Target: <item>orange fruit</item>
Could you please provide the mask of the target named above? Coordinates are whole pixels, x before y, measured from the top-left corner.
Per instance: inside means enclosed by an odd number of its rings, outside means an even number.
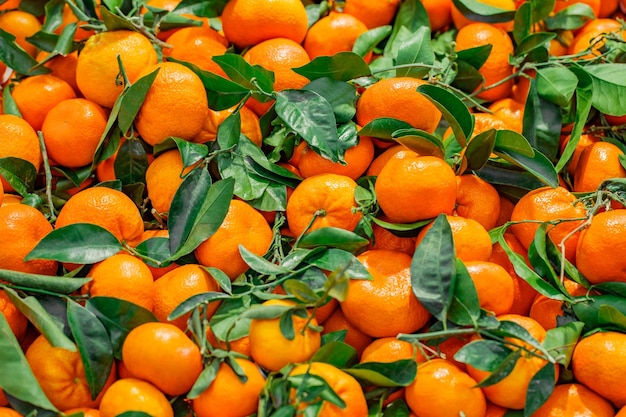
[[[480,67],[479,72],[484,78],[484,85],[477,88],[486,88],[476,94],[476,97],[488,101],[493,101],[510,96],[513,85],[513,78],[496,86],[490,87],[494,84],[500,82],[504,79],[511,76],[513,72],[513,68],[509,62],[509,56],[513,54],[514,50],[512,41],[508,34],[502,29],[494,25],[483,23],[471,23],[459,30],[456,39],[457,50],[462,51],[468,49],[485,45],[492,45],[492,49],[485,63]]]
[[[144,224],[138,208],[130,198],[120,191],[106,187],[91,187],[77,193],[68,200],[60,211],[55,224],[56,228],[78,223],[88,223],[100,226],[112,233],[118,240],[132,242],[140,238],[144,230]]]
[[[323,17],[313,24],[308,31],[304,41],[303,46],[311,59],[321,56],[332,56],[339,52],[351,51],[357,38],[363,33],[368,30],[367,26],[357,18],[350,14],[346,13],[339,13],[331,11],[329,15]]]
[[[101,32],[89,37],[79,55],[76,70],[76,82],[84,97],[104,107],[111,108],[124,87],[118,80],[119,68],[117,57],[119,56],[123,64],[125,72],[130,82],[135,82],[139,73],[146,67],[155,64],[157,60],[157,54],[148,38],[136,31],[122,30]]]
[[[564,301],[551,299],[543,295],[538,294],[535,298],[531,306],[529,317],[534,319],[547,330],[557,327],[557,319],[559,316],[563,316],[565,303]],[[570,295],[575,296],[582,296],[587,293],[587,289],[581,285],[573,281],[566,278],[564,281],[565,288]]]
[[[289,229],[294,236],[300,236],[305,230],[309,232],[324,227],[337,227],[352,231],[363,217],[360,211],[355,210],[356,203],[354,199],[354,193],[357,186],[356,182],[350,178],[342,175],[332,174],[321,174],[304,179],[295,189],[287,202],[286,213]]]
[[[203,365],[200,349],[183,331],[174,325],[168,323],[148,322],[133,328],[126,337],[122,348],[122,357],[124,364],[130,373],[136,377],[151,383],[168,395],[180,395],[189,391],[202,371]]]
[[[71,168],[76,168],[90,164],[107,124],[107,115],[99,105],[86,99],[74,98],[61,101],[48,111],[41,128],[44,138],[48,155],[60,165]],[[68,148],[72,149],[72,152],[67,152]]]
[[[450,362],[443,359],[432,359],[418,365],[417,375],[412,383],[405,388],[405,398],[411,410],[420,417],[455,417],[461,415],[468,417],[484,417],[486,410],[486,403],[485,396],[480,388],[475,387],[477,381]]]
[[[128,301],[151,311],[153,306],[154,286],[154,282],[152,274],[146,264],[141,260],[133,256],[126,253],[118,253],[94,265],[87,275],[93,279],[83,286],[81,290],[83,294],[88,294],[92,297],[97,296],[103,296],[112,297]]]
[[[332,365],[320,362],[313,362],[309,364],[304,364],[297,366],[291,371],[290,376],[301,375],[305,374],[318,376],[325,380],[326,382],[345,403],[345,408],[340,408],[333,404],[326,402],[323,404],[319,412],[320,416],[330,417],[351,416],[366,416],[368,412],[366,400],[361,386],[356,379],[347,373]]]
[[[491,240],[487,231],[481,224],[474,220],[458,216],[445,215],[450,226],[456,255],[460,259],[465,262],[470,261],[487,261],[491,254],[492,250]],[[421,243],[432,224],[431,223],[421,229],[416,239],[416,248]]]
[[[332,313],[323,323],[323,329],[321,333],[323,335],[338,331],[346,331],[346,333],[343,341],[354,348],[360,355],[366,347],[374,340],[371,336],[365,333],[357,327],[347,320],[341,308],[337,308]]]
[[[39,20],[33,15],[21,10],[13,10],[2,14],[0,14],[0,29],[1,29],[15,36],[15,42],[30,55],[34,57],[37,52],[37,47],[33,44],[25,40],[39,31],[42,26]]]
[[[221,225],[215,233],[196,248],[194,253],[199,263],[205,266],[218,268],[224,272],[233,280],[250,268],[242,258],[239,249],[239,245],[243,245],[249,251],[259,256],[263,256],[269,249],[273,239],[273,233],[268,223],[262,215],[246,202],[234,199],[230,203],[229,210]]]
[[[219,291],[219,286],[213,278],[202,266],[195,264],[187,264],[178,267],[165,274],[155,281],[154,305],[153,310],[154,315],[162,322],[168,322],[175,325],[182,330],[186,329],[188,320],[190,313],[171,321],[167,319],[170,313],[181,303],[190,297],[204,292],[213,291]],[[207,308],[207,320],[212,315],[219,306],[219,302],[214,302],[209,304],[209,308]]]
[[[21,0],[7,0],[7,1],[1,4],[0,6],[0,10],[4,10],[3,11],[7,10],[16,9],[19,7],[20,3]]]
[[[524,104],[517,101],[512,98],[504,98],[495,101],[489,105],[488,109],[493,112],[493,115],[502,120],[510,127],[508,128],[521,134],[523,128]]]
[[[619,147],[611,143],[607,142],[598,141],[584,148],[580,154],[574,175],[574,192],[584,192],[595,191],[604,180],[612,178],[626,178],[626,171],[620,162],[620,157],[625,154]]]
[[[281,38],[289,39],[299,44],[304,40],[308,27],[308,21],[305,6],[298,0],[276,0],[269,2],[262,0],[234,0],[228,2],[221,15],[223,31],[227,39],[239,48],[243,48],[255,45],[270,39]]]
[[[452,16],[451,12],[452,8],[452,0],[420,0],[426,10],[430,24],[432,33],[445,30],[452,22]]]
[[[488,401],[487,403],[487,407],[485,417],[505,417],[507,412],[509,411],[509,410],[503,407],[501,407],[492,403]]]
[[[250,345],[249,338],[247,335],[237,339],[225,341],[217,338],[210,327],[208,325],[207,332],[207,340],[211,346],[215,348],[229,351],[233,352],[237,352],[247,357],[250,357]]]
[[[612,16],[617,10],[619,5],[619,0],[600,0],[600,6],[599,11],[596,17],[600,18],[604,18]]]
[[[618,209],[599,213],[594,215],[588,228],[583,230],[578,241],[576,266],[590,283],[595,284],[614,281],[621,282],[626,282],[626,268],[623,264],[622,249],[623,231],[626,227],[626,209]]]
[[[601,417],[613,417],[615,412],[611,403],[599,395],[582,384],[572,383],[557,385],[551,395],[543,405],[533,413],[533,417],[551,417],[587,415]]]
[[[10,408],[6,407],[0,407],[0,417],[23,417],[23,415],[16,411]]]
[[[457,188],[455,214],[467,218],[475,220],[479,223],[487,230],[491,230],[496,226],[500,213],[500,197],[496,189],[490,184],[484,180],[473,174],[464,174],[457,177]]]
[[[441,120],[441,112],[424,96],[415,90],[421,85],[428,84],[423,80],[407,77],[395,77],[378,81],[366,89],[361,95],[357,102],[356,118],[359,125],[364,126],[371,121],[377,118],[396,118],[409,124],[415,128],[424,130],[432,134]]]
[[[607,331],[605,332],[598,332],[582,339],[576,344],[572,357],[571,368],[575,379],[620,408],[626,406],[626,392],[619,381],[621,376],[626,369],[626,335],[615,331]]]
[[[569,163],[567,167],[567,171],[571,178],[573,179],[577,170],[581,155],[583,150],[590,145],[597,142],[601,140],[600,137],[589,134],[581,134],[579,140],[571,157]],[[571,135],[561,136],[560,146],[560,150],[562,154],[570,139]]]
[[[370,245],[368,245],[368,249],[385,249],[405,253],[411,256],[415,253],[415,237],[401,237],[396,235],[391,231],[384,228],[375,223],[372,223],[373,235]],[[384,215],[380,215],[379,218],[384,221],[390,220]]]
[[[617,116],[615,115],[611,115],[605,114],[604,116],[606,120],[609,125],[614,126],[625,124],[626,124],[626,115]]]
[[[601,18],[592,20],[583,27],[575,36],[569,47],[569,54],[574,55],[579,55],[578,59],[591,59],[600,55],[600,48],[607,42],[604,40],[605,34],[614,33],[621,31],[621,24],[616,20],[612,18]],[[623,36],[624,31],[621,32]]]
[[[303,151],[298,166],[300,172],[303,178],[307,178],[315,175],[332,173],[346,176],[356,180],[367,170],[374,157],[374,146],[370,137],[365,136],[361,136],[357,145],[353,146],[346,150],[344,157],[345,165],[339,162],[334,162],[320,155],[307,146]]]
[[[52,226],[41,212],[30,206],[23,204],[11,204],[0,207],[0,242],[0,269],[4,269],[22,272],[49,275],[55,275],[58,267],[57,261],[36,259],[28,261],[24,261],[25,256],[29,254],[40,241],[53,230]]]
[[[540,222],[546,222],[560,220],[565,220],[557,225],[548,225],[548,235],[553,242],[558,245],[581,224],[582,220],[568,221],[570,219],[581,219],[586,217],[586,212],[584,207],[571,192],[560,186],[555,188],[547,186],[530,191],[519,200],[515,206],[511,215],[511,221],[520,222],[512,225],[511,230],[525,249],[529,248],[534,238]],[[576,247],[579,235],[577,231],[564,242],[565,252],[567,259],[573,262],[576,258]]]
[[[402,145],[392,145],[383,151],[375,157],[369,166],[365,174],[367,176],[378,176],[380,172],[386,163],[397,153],[397,152],[408,149]]]
[[[411,343],[406,341],[400,340],[394,337],[384,337],[373,340],[361,353],[360,363],[374,362],[385,363],[394,362],[400,360],[412,359],[420,363],[426,361],[426,359],[419,349]]]
[[[65,100],[75,98],[76,94],[70,85],[61,79],[49,74],[43,74],[26,78],[14,87],[12,94],[13,98],[23,118],[36,130],[41,130],[45,118],[49,111],[59,103]]]
[[[4,192],[4,186],[3,188],[2,183],[0,180],[0,206],[2,206],[5,193]]]
[[[58,55],[47,61],[43,66],[51,70],[50,74],[61,79],[69,84],[75,92],[79,91],[76,81],[76,68],[78,60],[78,53],[75,51],[66,55]],[[48,57],[49,53],[45,51],[41,51],[36,55],[36,59],[39,63]]]
[[[4,317],[9,325],[16,339],[20,341],[24,338],[28,324],[28,320],[16,307],[6,294],[4,290],[0,290],[0,312]],[[1,400],[0,404],[2,404]]]
[[[343,12],[354,16],[364,23],[368,29],[370,29],[390,24],[393,20],[400,4],[400,0],[346,0]]]
[[[208,102],[205,89],[201,80],[193,71],[181,64],[170,62],[165,62],[145,67],[138,75],[138,79],[158,69],[159,71],[155,78],[137,115],[135,122],[135,128],[142,139],[151,145],[156,145],[170,136],[174,136],[187,140],[192,140],[201,130],[205,119],[208,113]]]
[[[495,315],[501,315],[509,312],[513,304],[514,298],[514,283],[513,279],[503,267],[495,263],[483,261],[467,261],[465,265],[475,287],[481,308],[493,313]]]
[[[224,122],[224,120],[234,112],[237,106],[234,106],[225,110],[218,111],[209,109],[208,114],[203,124],[201,131],[194,137],[193,141],[197,143],[204,143],[216,140],[219,126]],[[260,147],[263,139],[258,116],[251,110],[247,107],[240,107],[239,112],[241,120],[240,126],[241,132],[244,135],[254,143]]]
[[[410,270],[411,262],[411,257],[407,254],[385,250],[371,250],[363,253],[357,257],[372,276],[372,280],[350,279],[348,286],[348,294],[345,300],[339,303],[343,312],[348,321],[365,333],[373,337],[387,337],[396,336],[400,333],[412,333],[424,326],[430,318],[430,314],[421,304],[412,291]]]
[[[42,162],[42,157],[37,134],[31,126],[21,118],[11,115],[0,114],[0,158],[12,157],[18,158],[31,163],[35,168],[38,171]],[[15,191],[2,175],[0,175],[0,182],[3,192],[9,193]],[[7,194],[5,202],[10,198],[10,194]],[[21,196],[15,196],[20,198],[17,202],[21,202]]]
[[[162,49],[165,56],[192,63],[202,69],[226,77],[226,75],[219,65],[211,59],[214,56],[219,56],[226,53],[228,44],[220,34],[209,26],[194,27],[185,27],[177,30],[166,39],[166,43],[172,47]]]
[[[411,150],[403,150],[392,156],[380,172],[375,185],[375,191],[380,207],[392,222],[407,223],[433,218],[442,213],[451,214],[454,208],[456,199],[456,177],[453,170],[443,159],[431,156],[420,156]]]
[[[488,261],[498,264],[506,269],[509,274],[513,279],[514,283],[514,300],[510,312],[511,313],[527,316],[538,292],[533,288],[524,280],[517,275],[512,264],[504,250],[497,241],[492,248],[492,254]],[[516,237],[511,232],[507,231],[504,235],[504,239],[513,251],[523,256],[528,264],[527,252]]]
[[[20,204],[22,200],[22,197],[18,195],[5,193],[2,202],[2,206],[13,204]]]
[[[273,72],[275,77],[274,87],[274,91],[281,91],[285,89],[300,89],[310,82],[307,78],[293,71],[293,68],[297,68],[305,65],[310,62],[310,58],[305,49],[298,43],[290,39],[281,37],[263,41],[255,45],[246,51],[243,55],[244,59],[251,65],[259,65],[265,69]],[[259,116],[263,114],[271,107],[272,101],[261,103],[252,98],[245,103]]]
[[[464,16],[460,10],[452,3],[451,12],[451,16],[455,27],[459,30],[468,25],[476,22]],[[516,10],[516,5],[514,0],[478,0],[478,2],[504,10]],[[498,27],[508,32],[513,29],[513,21],[495,23],[494,26]]]
[[[141,237],[136,242],[136,246],[148,239],[153,238],[169,238],[169,231],[166,229],[148,229],[150,230],[145,230]],[[159,267],[146,264],[152,275],[154,280],[156,280],[163,276],[166,273],[178,267],[179,265],[175,263],[171,263],[170,265],[164,266]]]
[[[247,380],[243,383],[227,363],[221,363],[215,378],[208,388],[197,397],[192,400],[192,407],[197,417],[245,417],[253,414],[257,411],[259,399],[265,383],[265,378],[256,364],[246,359],[236,358],[235,360],[245,373]]]
[[[92,400],[92,394],[87,383],[84,366],[79,351],[71,351],[57,347],[53,347],[43,335],[39,335],[26,350],[25,356],[33,373],[43,390],[46,396],[56,408],[70,408],[83,407],[98,408],[104,393],[115,379],[115,366],[113,366],[103,389],[96,398]]]
[[[308,361],[321,345],[321,334],[308,326],[317,326],[317,320],[307,315],[307,319],[293,314],[292,318],[294,335],[292,340],[285,338],[280,329],[279,318],[265,319],[252,319],[250,323],[249,335],[252,360],[269,371],[278,371],[287,364]],[[264,306],[281,306],[292,307],[297,305],[293,302],[277,299],[271,299],[263,303]]]
[[[100,417],[100,412],[98,409],[86,407],[80,407],[76,408],[70,409],[63,411],[65,415],[69,415],[81,413],[83,414],[83,417]]]
[[[503,226],[506,222],[510,221],[510,217],[513,210],[515,204],[508,198],[507,198],[500,194],[500,214],[497,221],[496,226]]]
[[[139,379],[131,378],[123,378],[114,382],[105,393],[100,404],[100,417],[115,417],[126,412],[132,411],[137,412],[143,412],[152,416],[165,417],[173,417],[174,413],[172,407],[167,398],[160,390],[150,383]]]
[[[488,386],[482,388],[487,399],[496,404],[506,408],[515,409],[523,409],[526,401],[526,393],[530,382],[534,375],[544,366],[549,362],[541,357],[522,352],[521,356],[517,361],[511,373],[506,377],[495,384]],[[497,317],[501,321],[511,321],[523,327],[540,343],[544,340],[546,333],[545,329],[541,325],[531,318],[514,314],[505,314]],[[468,372],[478,383],[490,375],[490,372],[477,369],[467,364]],[[528,344],[517,339],[513,339],[507,338],[508,341],[519,346],[524,346],[532,352],[536,352],[534,348]],[[512,347],[514,349],[521,349],[520,347],[516,348]]]
[[[146,187],[149,198],[153,208],[162,216],[166,216],[170,209],[170,206],[176,192],[182,183],[185,175],[189,173],[192,167],[184,168],[181,155],[177,148],[167,151],[157,156],[148,166],[146,173]]]
[[[555,14],[556,13],[574,4],[579,3],[585,4],[589,6],[592,10],[595,17],[599,17],[601,6],[602,0],[556,0],[555,5],[553,10]]]

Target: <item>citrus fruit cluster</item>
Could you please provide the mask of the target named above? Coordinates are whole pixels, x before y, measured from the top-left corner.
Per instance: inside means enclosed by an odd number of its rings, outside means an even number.
[[[352,416],[481,417],[626,416],[626,201],[626,24],[626,3],[615,0],[241,0],[55,1],[7,0],[0,5],[0,417],[26,415],[109,417],[124,415],[222,417]]]

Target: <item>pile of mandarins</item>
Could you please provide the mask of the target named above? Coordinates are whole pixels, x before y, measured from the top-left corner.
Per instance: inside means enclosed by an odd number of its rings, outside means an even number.
[[[7,0],[0,9],[0,416],[154,416],[241,417],[338,416],[365,417],[626,416],[626,100],[626,2],[615,0],[251,0],[47,1]]]

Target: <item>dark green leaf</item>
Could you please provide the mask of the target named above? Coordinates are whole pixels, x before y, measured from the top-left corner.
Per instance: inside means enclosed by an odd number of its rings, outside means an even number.
[[[220,16],[228,0],[183,0],[175,7],[173,11],[180,14],[192,14],[199,17],[216,17]]]
[[[524,408],[524,416],[529,417],[533,415],[537,409],[539,409],[551,395],[556,384],[555,365],[551,363],[547,363],[531,378],[526,395],[526,402]]]
[[[584,67],[584,69],[591,77],[593,84],[592,92],[593,90],[592,103],[595,108],[604,114],[615,115],[621,115],[626,114],[626,80],[623,75],[626,68],[626,64],[597,64]]]
[[[0,176],[4,178],[15,191],[22,196],[24,196],[33,191],[37,174],[37,170],[32,163],[15,157],[5,157],[0,159]]]
[[[501,366],[503,362],[507,361],[513,352],[511,348],[507,347],[503,342],[492,340],[479,339],[469,342],[459,349],[454,355],[455,360],[472,366],[477,369],[490,372],[496,371]]]
[[[410,269],[413,292],[427,310],[441,321],[445,321],[452,301],[452,297],[456,275],[455,253],[451,229],[446,217],[442,214],[435,219],[432,226],[426,233],[422,241],[414,253]]]
[[[400,67],[396,69],[396,76],[401,77],[406,77],[421,78],[428,74],[430,70],[429,66],[434,64],[435,58],[430,42],[431,36],[430,30],[428,26],[421,27],[408,38],[399,45],[395,64]],[[414,66],[409,66],[413,64],[418,64]]]
[[[41,27],[41,31],[48,32],[52,33],[56,29],[62,24],[63,18],[62,14],[65,2],[62,0],[54,0],[46,2],[45,7],[45,18],[43,26]]]
[[[368,240],[354,233],[344,229],[329,227],[323,227],[325,228],[318,229],[304,235],[299,242],[299,247],[306,248],[312,248],[320,246],[332,247],[345,250],[349,252],[355,252],[363,248],[369,244]]]
[[[193,171],[183,182],[177,191],[170,207],[170,247],[174,260],[193,251],[197,246],[212,235],[220,226],[228,211],[233,194],[234,180],[230,178],[221,180],[210,186],[210,176],[206,170],[202,169]]]
[[[547,43],[548,44],[552,39],[556,38],[556,34],[548,32],[538,32],[527,35],[516,47],[515,50],[515,56],[521,56],[527,54],[532,51],[538,48],[545,48]],[[551,69],[565,69],[561,67],[549,67],[542,70]]]
[[[20,400],[45,409],[47,410],[58,411],[54,405],[49,401],[34,375],[25,357],[22,349],[15,337],[12,330],[3,314],[0,314],[0,362],[3,370],[0,374],[0,386],[6,393]]]
[[[119,252],[123,247],[116,237],[107,230],[100,226],[86,223],[75,223],[54,230],[46,235],[25,258],[25,260],[42,259],[50,259],[65,262],[83,264],[89,264],[101,261]]]
[[[116,178],[120,180],[123,185],[127,185],[146,182],[145,177],[145,173],[149,164],[146,152],[140,141],[131,139],[123,142],[117,154],[114,164],[114,170]]]
[[[312,399],[318,398],[328,402],[342,409],[346,407],[346,405],[344,401],[322,377],[309,373],[307,369],[307,372],[303,374],[293,375],[289,376],[289,380],[294,387],[297,388],[297,391],[301,396],[304,392],[309,400],[306,402],[311,402]],[[312,408],[310,404],[307,408],[308,409]],[[313,415],[318,415],[316,411]],[[305,413],[305,417],[308,417]]]
[[[333,340],[325,343],[314,354],[311,359],[312,362],[322,362],[331,364],[339,368],[343,368],[351,366],[358,362],[358,354],[355,348],[341,341],[337,341]]]
[[[470,65],[477,70],[481,68],[488,58],[490,54],[493,47],[491,44],[488,44],[479,46],[462,50],[457,52],[457,59],[466,63]]]
[[[18,73],[30,76],[35,75],[46,74],[51,71],[47,68],[43,67],[35,68],[38,62],[19,46],[15,42],[15,36],[0,28],[0,61],[4,62],[11,69]]]
[[[613,306],[607,305],[600,305],[598,312],[598,320],[599,324],[610,327],[619,329],[623,331],[626,330],[626,315]]]
[[[277,93],[275,109],[281,119],[304,139],[311,148],[321,155],[334,162],[342,160],[341,145],[338,140],[336,121],[333,110],[328,101],[318,94],[312,91],[298,90],[284,90]]]
[[[56,293],[69,294],[79,289],[85,284],[91,280],[91,278],[70,278],[33,274],[10,270],[0,269],[0,279],[2,280],[22,287],[38,289]]]
[[[533,24],[541,21],[547,18],[551,15],[555,5],[556,0],[531,0],[527,2],[532,8],[532,18],[531,23]]]
[[[9,288],[5,288],[5,293],[20,311],[35,327],[39,332],[45,336],[52,346],[61,348],[75,352],[76,346],[63,332],[57,324],[52,316],[48,313],[37,299],[33,296],[27,296],[22,298],[13,290]]]
[[[444,146],[439,137],[419,129],[409,128],[411,129],[402,129],[396,130],[393,134],[393,139],[398,143],[422,156],[435,156],[443,158],[445,151]]]
[[[352,119],[356,113],[356,105],[357,95],[356,88],[352,85],[345,82],[323,77],[314,80],[303,88],[305,90],[314,91],[326,99],[331,106],[335,115],[338,124],[348,123]]]
[[[530,88],[524,111],[523,124],[523,134],[528,140],[532,147],[545,155],[550,160],[555,160],[558,152],[558,147],[561,130],[562,118],[561,107],[544,99],[539,95],[536,81],[531,79],[530,84]]]
[[[218,301],[229,297],[228,295],[220,292],[208,291],[210,292],[205,292],[194,295],[188,298],[178,305],[168,316],[168,320],[175,320],[189,313],[197,308],[203,304],[207,304],[214,301]]]
[[[196,398],[208,388],[212,383],[217,375],[221,361],[217,360],[212,360],[209,365],[204,367],[201,373],[189,392],[187,396],[188,398],[192,399]]]
[[[494,148],[494,153],[508,162],[524,169],[546,185],[557,187],[559,184],[558,175],[553,165],[547,157],[538,150],[536,150],[533,157],[529,157],[516,151],[499,149],[498,147]]]
[[[501,381],[507,377],[513,370],[518,361],[521,356],[521,349],[516,349],[509,354],[504,360],[500,362],[496,368],[484,379],[482,381],[478,381],[477,387],[486,387],[497,383]]]
[[[365,32],[358,36],[352,48],[352,51],[361,57],[364,57],[370,52],[383,40],[388,37],[392,30],[392,28],[389,24],[371,29]]]
[[[119,127],[122,132],[127,132],[132,125],[136,116],[139,111],[152,84],[158,73],[159,69],[159,68],[139,79],[123,92],[119,113],[118,120]]]
[[[411,359],[405,359],[387,363],[369,362],[359,363],[351,368],[345,369],[345,371],[365,383],[383,387],[395,387],[406,386],[413,382],[417,373],[417,364],[415,360]]]
[[[533,29],[533,24],[538,21],[543,20],[545,16],[533,21],[533,16],[535,13],[535,8],[533,2],[525,1],[518,7],[515,15],[513,33],[513,39],[516,44],[520,44],[524,39],[530,35]],[[554,0],[544,2],[547,3]]]
[[[493,151],[496,140],[497,131],[494,129],[490,129],[475,136],[469,141],[464,154],[467,161],[467,170],[478,170],[484,167],[488,161]]]
[[[481,315],[481,309],[476,289],[471,277],[462,261],[457,258],[456,263],[456,272],[455,285],[451,303],[448,312],[448,320],[459,325],[475,325],[478,321]]]
[[[535,151],[526,138],[517,132],[510,130],[497,130],[494,148],[501,151],[511,151],[531,158],[535,155]]]
[[[288,279],[282,283],[282,287],[288,295],[290,295],[296,298],[301,302],[307,304],[312,304],[317,302],[320,298],[313,290],[313,289],[303,282],[299,280],[295,279]]]
[[[572,5],[560,11],[554,15],[546,17],[544,21],[548,30],[574,30],[581,27],[590,20],[595,18],[593,11],[590,6],[581,2],[572,2]]]
[[[457,64],[457,73],[452,84],[452,86],[466,92],[473,92],[484,82],[484,78],[480,72],[476,68],[464,61],[458,59]]]
[[[449,91],[437,86],[428,84],[418,86],[417,91],[424,95],[442,112],[443,116],[452,129],[458,142],[461,146],[465,146],[469,137],[471,137],[474,127],[474,119],[466,106],[459,98]]]
[[[85,377],[93,400],[97,397],[104,387],[110,375],[113,364],[113,353],[111,343],[106,329],[102,323],[93,313],[74,301],[69,301],[67,308],[67,316],[70,329],[77,344],[85,371]]]
[[[275,275],[287,273],[290,271],[280,266],[268,261],[264,258],[253,253],[247,249],[246,249],[244,245],[240,244],[238,246],[240,254],[242,258],[251,269],[259,273],[267,275]]]
[[[103,323],[109,335],[114,354],[117,359],[121,359],[121,355],[122,345],[128,333],[134,328],[144,323],[158,321],[150,311],[143,308],[130,302],[116,298],[98,296],[89,298],[85,304],[85,308],[97,316],[99,320]]]
[[[413,33],[421,27],[430,27],[430,24],[427,13],[421,1],[415,0],[406,0],[401,3],[397,13],[396,14],[390,37],[385,46],[384,53],[385,56],[389,55],[395,47],[396,39],[402,38],[401,32]]]
[[[480,2],[477,0],[453,0],[453,3],[463,15],[469,19],[481,22],[493,23],[513,21],[515,14],[515,10],[506,10]]]
[[[134,248],[140,254],[150,259],[143,260],[149,265],[155,267],[164,267],[169,265],[168,259],[171,257],[169,242],[169,238],[163,237],[153,237],[143,241]]]
[[[312,81],[318,78],[330,78],[339,81],[349,81],[356,78],[372,75],[370,69],[361,56],[353,52],[340,52],[331,56],[320,56],[314,59],[309,63],[303,66],[297,68],[293,68],[293,71],[307,78]]]
[[[558,288],[560,287],[561,292],[567,293],[567,292],[561,283],[557,273],[554,269],[548,257],[546,248],[547,232],[547,223],[541,223],[538,228],[528,250],[528,257],[531,265],[537,274],[547,280],[554,286]]]
[[[554,328],[547,331],[545,339],[542,343],[544,347],[556,360],[560,364],[568,368],[575,346],[578,341],[584,327],[584,323],[580,322],[570,322],[564,325]]]
[[[214,56],[213,59],[224,71],[231,80],[251,90],[259,90],[269,94],[274,90],[274,74],[270,71],[258,65],[251,65],[242,56],[237,54],[228,53],[218,56]]]
[[[359,135],[364,136],[370,136],[383,139],[394,139],[393,133],[402,129],[414,129],[411,125],[403,121],[392,118],[376,118],[368,123],[359,131]]]
[[[13,84],[9,84],[4,88],[2,92],[3,110],[4,114],[13,115],[22,118],[22,115],[12,95]]]
[[[370,279],[372,278],[370,274],[360,261],[351,253],[340,249],[333,248],[329,248],[311,256],[307,261],[308,264],[316,266],[321,269],[327,271],[344,270],[345,274],[354,279]]]

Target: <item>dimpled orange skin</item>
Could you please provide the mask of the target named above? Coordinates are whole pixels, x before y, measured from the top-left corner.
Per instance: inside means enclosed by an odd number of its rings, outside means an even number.
[[[160,390],[150,383],[136,378],[121,378],[114,382],[104,395],[100,406],[100,417],[116,417],[126,412],[131,411],[143,412],[156,417],[174,417],[174,411],[166,396]]]
[[[376,195],[381,208],[392,222],[406,223],[433,218],[440,214],[451,214],[455,206],[456,196],[456,177],[451,167],[442,159],[431,156],[420,156],[416,153],[405,149],[395,154],[380,171],[375,186]]]

